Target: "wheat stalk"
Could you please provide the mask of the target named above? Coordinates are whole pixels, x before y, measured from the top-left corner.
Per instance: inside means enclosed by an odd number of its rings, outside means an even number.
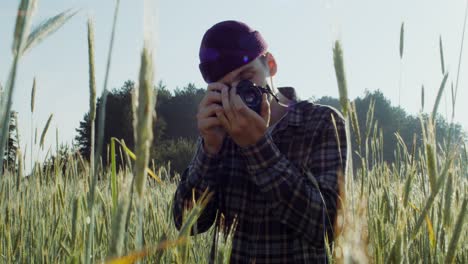
[[[21,55],[23,55],[33,47],[38,44],[48,36],[52,34],[62,27],[68,20],[78,13],[78,11],[73,12],[69,9],[58,14],[45,20],[38,25],[33,30],[28,36],[24,45],[21,49]]]
[[[445,263],[453,263],[455,258],[455,253],[457,246],[459,240],[463,229],[463,225],[465,224],[464,218],[465,220],[467,213],[467,207],[468,199],[465,198],[463,201],[462,207],[460,211],[450,243],[448,247],[448,251],[446,256],[445,259]]]
[[[402,22],[400,30],[400,36],[399,49],[400,59],[404,58],[403,57],[404,47],[404,22]]]
[[[135,133],[136,133],[135,147],[137,158],[134,169],[135,181],[136,189],[139,201],[138,208],[138,214],[139,222],[137,226],[137,247],[138,249],[142,248],[142,240],[141,236],[142,227],[143,209],[142,202],[146,176],[146,169],[149,159],[149,148],[151,144],[153,136],[152,132],[152,128],[154,105],[153,82],[153,61],[152,54],[146,42],[141,57],[140,75],[139,78],[138,99],[136,127]]]
[[[89,196],[91,206],[90,207],[90,215],[91,219],[90,224],[86,249],[86,254],[85,263],[90,263],[91,258],[94,254],[92,248],[93,241],[94,221],[94,200],[95,190],[97,182],[97,177],[96,173],[97,163],[96,156],[99,160],[101,157],[101,152],[103,147],[105,118],[105,107],[108,93],[107,86],[108,79],[109,75],[112,51],[114,40],[116,23],[120,0],[117,0],[114,13],[114,17],[109,50],[107,63],[106,68],[106,72],[104,80],[104,87],[103,92],[101,98],[101,102],[99,114],[99,122],[98,120],[99,128],[97,142],[97,149],[95,157],[94,164],[90,165],[94,167],[93,172],[94,172],[92,182],[91,188]]]
[[[95,128],[96,106],[96,87],[95,78],[94,55],[94,27],[93,22],[90,17],[87,24],[88,34],[88,50],[89,72],[89,89],[90,93],[89,102],[90,112],[89,116],[91,127],[91,134],[90,139],[91,137],[90,148],[90,163],[91,175],[94,175],[95,153]]]
[[[422,85],[421,90],[421,112],[425,111],[424,110],[424,102],[425,98],[424,89],[424,85]]]
[[[35,104],[36,86],[36,77],[34,77],[33,81],[33,85],[31,91],[31,122],[30,126],[31,132],[31,147],[30,145],[31,151],[30,160],[31,168],[32,170],[33,162],[33,134],[34,121],[33,117]]]
[[[24,38],[28,35],[30,28],[30,24],[36,5],[36,0],[21,0],[19,5],[17,14],[12,48],[13,54],[13,62],[8,77],[6,88],[2,95],[0,105],[0,172],[3,171],[3,158],[7,139],[9,122],[11,112],[12,100],[15,86],[17,69],[20,58],[20,51],[24,44],[23,43]]]
[[[333,51],[334,66],[335,68],[336,77],[338,85],[339,92],[340,102],[344,116],[347,116],[349,105],[347,87],[345,74],[343,62],[343,55],[340,41],[336,41],[335,44]]]
[[[448,77],[448,73],[445,74],[439,89],[436,99],[436,101],[434,105],[431,117],[432,119],[433,124],[435,124],[435,120],[437,112],[437,111],[445,86]]]
[[[53,114],[51,114],[48,119],[44,128],[43,129],[42,133],[41,134],[40,142],[40,146],[43,150],[44,146],[44,143],[46,134],[50,125],[51,121],[53,117]]]
[[[445,67],[444,60],[443,47],[442,42],[442,38],[440,35],[439,40],[439,46],[440,54],[441,68],[442,74],[445,74]]]
[[[458,91],[459,77],[461,66],[462,57],[464,44],[464,39],[467,21],[468,15],[468,3],[467,1],[466,5],[464,21],[463,25],[463,29],[462,33],[460,49],[459,56],[459,60],[457,72],[456,82],[455,89],[453,95],[453,104],[454,106],[456,97]],[[455,107],[453,106],[452,117],[452,121],[453,121],[455,113]]]

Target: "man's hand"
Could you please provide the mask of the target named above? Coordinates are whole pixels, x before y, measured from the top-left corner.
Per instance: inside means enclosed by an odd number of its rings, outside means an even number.
[[[220,111],[215,112],[219,121],[232,138],[237,145],[244,147],[257,143],[264,135],[267,130],[270,120],[271,111],[270,110],[270,105],[265,94],[262,95],[261,115],[259,115],[245,104],[236,92],[236,88],[234,87],[228,91],[228,87],[223,87],[221,93],[222,105],[224,109],[224,112]]]
[[[209,153],[214,154],[218,153],[222,145],[226,133],[221,124],[218,118],[216,113],[223,112],[223,107],[219,104],[221,104],[221,94],[218,92],[224,87],[228,87],[221,83],[212,83],[208,85],[206,94],[201,101],[198,108],[198,112],[196,116],[197,120],[197,126],[200,133],[204,140],[204,146],[205,150]]]

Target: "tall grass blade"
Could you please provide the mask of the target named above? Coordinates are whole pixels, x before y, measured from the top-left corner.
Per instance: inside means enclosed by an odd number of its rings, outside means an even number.
[[[59,29],[71,18],[79,12],[77,11],[72,12],[70,9],[60,13],[53,17],[47,19],[42,22],[37,26],[34,29],[29,35],[23,48],[20,55],[23,55],[33,47],[38,44],[42,41],[47,37],[55,32]]]
[[[40,142],[40,146],[43,150],[44,147],[44,145],[45,137],[46,135],[52,119],[53,118],[53,114],[51,114],[48,119],[44,128],[41,134]]]
[[[453,193],[452,177],[452,173],[449,173],[448,179],[447,179],[445,192],[444,203],[443,223],[445,227],[448,227],[450,225],[451,213],[452,191]]]
[[[105,114],[106,105],[108,92],[107,87],[108,78],[110,69],[110,64],[114,39],[117,16],[120,1],[117,0],[114,16],[114,20],[113,25],[109,51],[108,56],[108,60],[106,68],[106,73],[104,83],[104,87],[103,92],[101,98],[101,102],[99,112],[99,121],[98,119],[99,128],[97,142],[97,148],[95,152],[95,157],[94,164],[90,164],[94,167],[94,175],[92,175],[92,184],[89,197],[90,197],[90,213],[91,221],[88,234],[88,239],[86,248],[85,263],[90,263],[92,254],[93,256],[92,247],[93,242],[94,220],[94,201],[95,191],[97,180],[97,168],[98,162],[101,158],[101,154],[104,142],[104,136]]]
[[[349,107],[350,106],[349,102],[347,86],[343,58],[343,53],[340,41],[335,41],[335,45],[333,51],[333,55],[334,65],[338,86],[339,92],[340,102],[343,112],[345,119],[345,124],[346,140],[347,150],[346,157],[352,157],[352,149],[351,134],[349,120],[350,120]],[[342,180],[346,182],[346,177],[354,178],[353,173],[353,159],[349,158],[343,166],[342,168],[345,172],[342,178]],[[354,197],[352,192],[351,194],[351,205],[354,209]],[[355,181],[351,180],[351,188],[354,189],[354,182]],[[344,198],[347,194],[343,193],[341,194]],[[338,137],[337,133],[334,134]],[[345,190],[342,191],[345,192]]]
[[[127,214],[128,204],[128,198],[123,196],[119,203],[117,209],[113,215],[112,224],[112,238],[110,241],[109,256],[121,256],[124,244],[123,245],[125,230],[125,219]]]
[[[143,259],[145,257],[155,253],[159,253],[164,250],[167,250],[181,244],[185,243],[186,239],[185,238],[181,238],[173,241],[163,240],[156,246],[152,247],[147,247],[141,250],[136,250],[124,256],[110,259],[105,262],[107,264],[124,264],[135,263],[139,260]],[[159,261],[154,263],[160,263]]]
[[[434,249],[436,245],[436,240],[434,231],[432,223],[428,215],[426,213],[425,219],[427,226],[428,230],[428,234],[431,247]]]
[[[455,252],[457,248],[457,245],[461,235],[463,232],[463,225],[465,224],[465,220],[467,213],[467,205],[468,199],[465,198],[464,200],[456,223],[455,228],[452,233],[453,233],[450,243],[448,247],[448,251],[445,259],[445,263],[453,263],[455,258]]]
[[[36,85],[36,79],[34,76],[33,82],[33,86],[31,92],[31,113],[35,112],[34,111],[35,103]]]
[[[33,164],[33,126],[34,128],[33,122],[34,124],[33,116],[35,104],[36,85],[36,77],[34,77],[32,90],[31,91],[31,125],[30,123],[31,129],[30,127],[31,131],[30,139],[31,137],[30,156],[30,164],[32,170]]]
[[[351,116],[351,122],[354,132],[355,130],[357,142],[359,151],[361,152],[361,139],[360,128],[358,120],[356,107],[355,102],[353,102],[350,104]]]
[[[93,254],[92,249],[94,225],[94,209],[93,211],[95,190],[97,181],[97,166],[98,162],[101,158],[101,154],[103,145],[104,138],[105,112],[108,92],[107,87],[108,78],[109,74],[113,43],[114,42],[115,30],[116,23],[120,0],[117,0],[114,14],[114,18],[109,50],[107,63],[106,68],[106,73],[104,81],[104,87],[103,92],[101,98],[101,102],[99,112],[99,121],[98,119],[99,128],[97,142],[97,148],[95,152],[95,162],[90,166],[94,166],[94,172],[89,198],[90,196],[90,212],[91,222],[89,228],[85,259],[85,263],[90,263],[91,257]]]
[[[101,103],[99,109],[99,129],[98,133],[96,155],[94,156],[98,158],[94,161],[96,162],[90,166],[94,166],[94,175],[91,175],[90,188],[88,199],[88,209],[90,221],[86,246],[85,263],[90,263],[91,259],[94,255],[92,249],[94,229],[95,222],[94,215],[94,207],[95,195],[98,175],[97,166],[99,161],[96,160],[101,158],[102,147],[104,139],[105,112],[108,93],[107,89],[104,89],[101,96]]]
[[[111,37],[109,48],[109,50],[107,60],[106,71],[104,81],[104,89],[107,89],[107,86],[110,69],[111,63],[112,53],[115,35],[117,19],[118,17],[118,13],[120,4],[120,0],[116,0],[116,4],[114,12],[113,23]]]
[[[19,150],[21,146],[21,139],[19,131],[19,126],[18,117],[19,113],[15,111],[13,111],[12,114],[13,121],[15,125],[15,130],[17,141],[17,145]]]
[[[412,173],[411,172],[408,176],[407,174],[407,178],[405,182],[404,193],[403,200],[403,204],[406,209],[409,199],[409,194],[411,190],[411,185],[413,177]]]
[[[400,59],[402,59],[404,50],[404,22],[402,22],[400,30],[400,41],[399,43]]]
[[[72,225],[71,240],[72,246],[74,249],[76,245],[77,235],[77,229],[79,214],[79,203],[80,199],[78,198],[79,197],[75,198],[73,202],[72,213]]]
[[[18,168],[17,177],[16,190],[19,191],[20,187],[21,181],[23,178],[23,158],[21,154],[21,150],[19,148],[17,151]]]
[[[31,18],[36,5],[36,0],[27,1],[29,0],[22,0],[18,9],[14,33],[14,38],[12,50],[14,56],[12,65],[10,69],[6,85],[5,91],[2,92],[2,96],[0,99],[0,174],[3,175],[3,166],[5,150],[8,134],[8,130],[11,111],[13,93],[15,86],[17,69],[20,57],[18,51],[22,48],[24,36],[28,34],[29,31]]]
[[[460,71],[461,67],[462,55],[463,53],[464,39],[466,27],[468,14],[468,3],[467,1],[466,5],[464,21],[462,35],[461,44],[460,46],[459,61],[458,65],[456,82],[454,96],[453,95],[454,101],[453,105],[455,105],[455,102],[458,90],[459,78]],[[454,118],[455,112],[453,109],[452,116],[452,120]],[[455,107],[452,108],[454,109]]]
[[[136,143],[136,155],[139,157],[136,161],[135,168],[136,186],[137,194],[141,197],[143,194],[144,183],[146,173],[146,169],[149,159],[149,147],[153,138],[152,127],[154,105],[153,82],[153,59],[151,53],[145,45],[142,53],[139,83],[137,118],[137,125],[135,141]]]
[[[365,138],[368,139],[371,132],[372,127],[372,123],[374,119],[375,101],[372,97],[369,104],[369,108],[366,114],[366,133]]]
[[[436,187],[431,193],[428,200],[426,202],[425,206],[421,212],[415,224],[415,226],[412,232],[412,237],[414,238],[417,234],[418,233],[423,221],[424,221],[427,214],[430,208],[434,202],[437,195],[439,191],[442,187],[445,180],[445,176],[440,176],[436,185]]]
[[[396,239],[394,243],[390,252],[389,258],[389,262],[392,263],[401,263],[402,255],[402,241],[401,234],[398,234]]]
[[[437,112],[437,111],[444,89],[448,77],[448,73],[446,73],[443,79],[438,92],[431,116],[433,124],[435,124],[435,120]]]
[[[17,15],[14,33],[14,40],[12,48],[14,55],[20,56],[20,52],[24,46],[24,42],[30,31],[31,23],[33,15],[36,9],[37,4],[37,0],[21,0],[18,10]]]
[[[435,246],[436,241],[434,232],[432,223],[428,215],[426,213],[425,218],[425,220],[428,228],[429,238],[430,244],[433,249]],[[410,203],[411,207],[413,207],[416,211],[420,212],[419,208],[417,208],[414,204]]]
[[[118,195],[117,184],[116,165],[116,159],[115,154],[116,156],[115,149],[115,138],[111,138],[111,183],[110,181],[111,187],[111,191],[113,206],[113,212],[114,214],[118,206]]]
[[[195,224],[197,220],[200,216],[213,194],[214,193],[208,193],[208,189],[206,189],[200,198],[196,202],[194,192],[192,192],[192,203],[193,207],[187,210],[184,210],[183,216],[183,220],[182,225],[179,231],[178,238],[187,238],[187,242],[176,249],[177,257],[177,262],[184,263],[188,263],[189,253],[189,239],[191,234],[197,232],[196,227],[193,230],[192,228]],[[215,238],[215,247],[218,243],[218,240],[219,239]],[[215,236],[219,235],[218,234],[215,228]]]
[[[130,156],[128,157],[135,161],[137,160],[137,156],[128,148],[124,142],[117,139],[118,138],[113,138],[113,140],[119,144],[123,149],[126,155]],[[147,167],[146,169],[146,173],[147,173],[160,184],[164,184],[160,177],[157,176],[151,169]]]
[[[426,150],[427,168],[430,186],[431,188],[431,192],[433,192],[436,187],[437,168],[436,165],[436,154],[434,149],[433,148],[432,144],[428,143],[426,143]]]
[[[142,54],[141,61],[139,83],[138,94],[137,121],[136,119],[137,128],[135,131],[135,143],[136,155],[139,157],[136,161],[134,169],[136,189],[139,201],[138,206],[138,216],[139,222],[137,226],[137,249],[141,249],[143,246],[142,236],[143,228],[143,194],[146,181],[146,170],[149,160],[149,150],[153,137],[152,126],[154,106],[153,81],[153,61],[152,54],[146,42]]]
[[[421,112],[425,111],[424,110],[425,95],[424,92],[424,85],[422,85],[421,90]]]
[[[94,173],[95,155],[95,128],[96,106],[96,88],[95,75],[94,52],[94,27],[93,22],[89,17],[87,25],[88,33],[87,31],[88,41],[88,53],[89,75],[89,89],[90,93],[89,102],[90,112],[89,117],[91,126],[90,145],[90,159],[91,175],[95,174]]]
[[[336,41],[335,44],[333,51],[334,65],[337,81],[339,90],[340,102],[344,116],[346,116],[348,112],[348,107],[349,107],[347,87],[345,74],[343,60],[343,54],[340,41]]]
[[[452,110],[452,119],[454,118],[455,104],[456,100],[455,96],[455,92],[453,82],[452,80],[451,85],[451,94]]]
[[[442,74],[445,74],[445,70],[444,59],[443,50],[442,39],[440,35],[439,42],[440,56],[441,66]]]
[[[0,168],[3,168],[3,158],[6,141],[6,135],[8,118],[11,110],[12,98],[15,85],[17,68],[23,49],[28,41],[26,39],[30,31],[32,18],[37,5],[37,0],[21,0],[19,6],[15,25],[12,49],[14,57],[7,83],[5,94],[0,99],[0,149]]]

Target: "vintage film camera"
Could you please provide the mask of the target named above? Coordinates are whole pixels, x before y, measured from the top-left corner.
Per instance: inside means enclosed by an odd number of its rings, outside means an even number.
[[[247,106],[258,114],[260,115],[262,100],[262,94],[264,93],[271,94],[278,101],[277,97],[273,93],[268,85],[266,85],[266,88],[258,86],[249,80],[241,80],[236,87],[236,92]],[[231,89],[231,87],[228,88]]]

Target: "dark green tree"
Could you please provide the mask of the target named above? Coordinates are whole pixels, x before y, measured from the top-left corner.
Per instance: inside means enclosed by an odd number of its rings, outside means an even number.
[[[104,127],[104,143],[101,152],[103,165],[106,166],[109,160],[108,153],[108,149],[112,137],[123,140],[128,148],[134,150],[133,116],[132,107],[132,92],[136,85],[132,81],[128,81],[119,89],[114,89],[108,94],[106,103]],[[157,116],[153,128],[153,145],[157,145],[163,137],[166,126],[165,117],[159,114],[159,108],[167,102],[170,101],[172,96],[163,83],[159,82],[158,86],[155,87],[157,94],[157,101],[156,108]],[[88,159],[90,156],[90,132],[91,124],[89,118],[89,112],[86,112],[76,131],[77,133],[75,139],[76,145],[81,155]],[[125,159],[118,151],[118,155],[116,155],[117,163],[124,164]],[[99,131],[99,121],[100,114],[97,110],[95,128],[95,132]],[[98,98],[97,103],[97,109],[101,107],[102,98]]]
[[[84,116],[82,121],[80,121],[79,125],[80,126],[74,130],[79,134],[75,136],[75,143],[76,147],[78,147],[80,154],[84,157],[88,159],[90,158],[91,132],[91,124],[89,118],[89,112],[87,112]]]
[[[134,144],[133,127],[132,123],[133,117],[131,102],[131,93],[134,88],[134,82],[130,81],[126,81],[120,89],[114,89],[108,93],[105,109],[104,134],[104,141],[103,148],[101,151],[103,164],[107,166],[108,156],[107,149],[112,137],[123,139],[129,148],[133,150]],[[89,159],[90,155],[90,149],[91,135],[90,131],[91,125],[89,118],[89,112],[86,112],[79,126],[76,130],[78,134],[75,138],[76,144],[82,156]],[[100,128],[99,125],[100,111],[98,110],[96,114],[95,130],[97,135]],[[100,109],[102,102],[102,98],[97,98],[97,109]],[[97,147],[97,138],[96,140],[96,149]],[[119,160],[120,156],[117,157]]]
[[[152,149],[151,156],[154,158],[157,165],[167,165],[170,161],[170,166],[171,170],[180,174],[181,174],[188,165],[192,159],[194,154],[195,148],[195,140],[188,138],[181,138],[172,140],[166,140],[162,142],[157,147]]]
[[[193,140],[197,138],[198,134],[196,115],[199,104],[205,94],[205,89],[196,88],[194,84],[188,84],[184,89],[176,89],[173,96],[166,102],[160,104],[159,113],[166,120],[167,124],[164,139],[168,140],[170,139],[175,140],[179,138],[188,138]]]

